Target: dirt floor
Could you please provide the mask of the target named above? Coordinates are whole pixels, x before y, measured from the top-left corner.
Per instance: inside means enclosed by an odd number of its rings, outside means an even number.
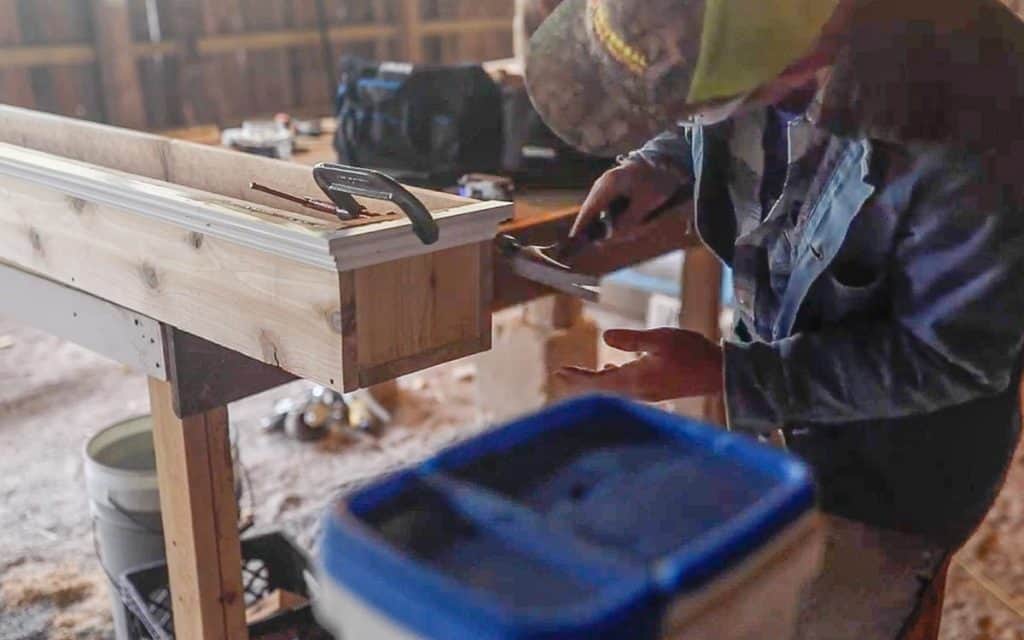
[[[91,433],[118,420],[146,412],[145,380],[113,363],[72,345],[0,318],[0,496],[0,640],[93,639],[113,637],[103,574],[94,557],[81,457],[82,446]],[[323,507],[341,492],[401,466],[415,462],[439,448],[476,433],[487,420],[476,409],[473,359],[469,359],[401,380],[400,404],[393,424],[376,439],[340,440],[302,443],[259,431],[259,422],[279,397],[301,394],[307,383],[294,383],[232,405],[229,410],[242,461],[252,485],[251,495],[242,498],[243,508],[251,504],[257,528],[282,528],[307,548],[313,545]],[[1004,493],[980,532],[958,557],[951,576],[941,639],[946,640],[1024,640],[1024,455],[1019,454]]]

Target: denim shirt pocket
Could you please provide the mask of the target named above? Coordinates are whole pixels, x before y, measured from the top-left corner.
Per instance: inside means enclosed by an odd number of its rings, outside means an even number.
[[[871,147],[867,140],[837,140],[827,154],[825,174],[828,180],[823,180],[818,193],[808,199],[808,212],[799,229],[799,241],[795,247],[796,257],[789,283],[783,296],[772,333],[775,339],[781,339],[792,334],[799,313],[813,288],[817,288],[820,281],[830,284],[835,260],[846,239],[851,224],[865,203],[875,192],[874,186],[867,181]],[[842,297],[850,301],[861,296],[862,292],[840,290],[841,281],[835,286],[823,287],[834,293],[837,305]]]
[[[847,267],[837,269],[833,267],[826,270],[821,279],[815,293],[818,300],[819,318],[826,326],[875,314],[885,306],[886,277],[883,272],[869,269],[856,269],[855,273]]]

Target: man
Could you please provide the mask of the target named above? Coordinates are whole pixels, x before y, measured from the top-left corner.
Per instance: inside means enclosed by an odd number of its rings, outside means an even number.
[[[594,185],[572,232],[576,233],[620,196],[630,201],[615,230],[627,234],[652,210],[688,184],[695,190],[696,226],[706,245],[734,270],[737,336],[718,344],[684,330],[608,331],[604,339],[613,347],[645,354],[633,362],[601,371],[567,370],[562,374],[572,386],[656,400],[724,392],[730,427],[758,434],[782,430],[787,446],[815,467],[823,510],[835,517],[825,570],[800,617],[802,638],[935,637],[917,613],[921,579],[939,595],[946,560],[983,518],[1000,486],[1019,435],[1018,389],[1024,324],[1024,201],[1018,176],[1024,107],[1024,26],[996,0],[903,0],[566,0],[532,36],[526,74],[531,96],[548,125],[571,143],[594,153],[628,154]]]

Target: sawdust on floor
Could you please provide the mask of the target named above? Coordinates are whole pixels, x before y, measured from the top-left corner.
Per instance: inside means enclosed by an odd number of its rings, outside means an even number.
[[[35,612],[34,616],[12,616],[8,623],[0,622],[0,638],[17,638],[19,634],[33,634],[31,618],[35,617],[35,627],[43,623],[48,629],[47,637],[60,640],[83,638],[102,637],[108,634],[112,621],[106,587],[101,575],[91,568],[67,563],[28,562],[8,568],[0,578],[0,606],[5,611]]]
[[[87,497],[84,490],[82,448],[90,434],[116,421],[147,412],[146,380],[119,365],[69,343],[1,319],[0,334],[12,336],[12,346],[0,351],[0,466],[0,640],[98,640],[112,638],[110,604],[104,574],[95,559]],[[230,405],[232,431],[244,472],[241,508],[254,516],[254,531],[282,529],[308,550],[313,550],[323,509],[340,494],[398,468],[421,460],[440,448],[478,432],[483,425],[476,409],[473,363],[469,360],[448,364],[402,380],[394,422],[377,436],[333,437],[313,443],[292,441],[280,433],[264,434],[258,424],[280,397],[302,395],[310,383],[299,381]]]

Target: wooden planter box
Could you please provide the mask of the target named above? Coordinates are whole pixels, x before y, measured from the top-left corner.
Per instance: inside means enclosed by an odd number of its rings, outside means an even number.
[[[490,348],[491,244],[499,222],[511,216],[511,204],[478,202],[443,193],[413,190],[433,213],[441,229],[438,243],[423,246],[394,206],[378,201],[362,201],[374,213],[389,214],[371,221],[346,222],[249,190],[251,180],[291,192],[322,198],[307,167],[156,136],[7,107],[0,107],[0,260],[71,286],[290,372],[339,389],[351,390]]]

